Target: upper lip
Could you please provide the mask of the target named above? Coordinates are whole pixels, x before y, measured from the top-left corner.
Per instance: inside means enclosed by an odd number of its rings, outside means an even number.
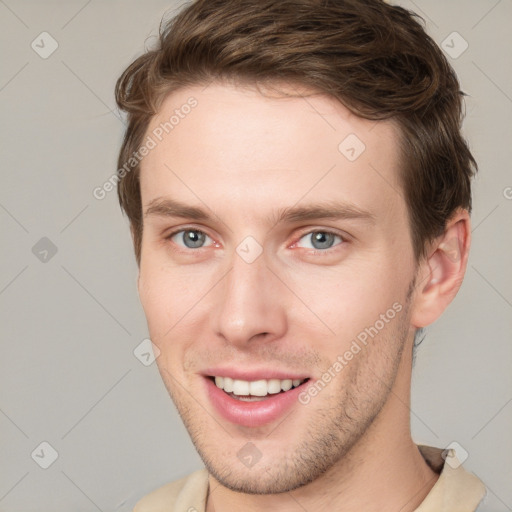
[[[283,370],[275,369],[250,369],[230,368],[225,367],[221,368],[208,368],[202,372],[205,377],[227,377],[238,380],[251,381],[276,379],[281,380],[289,379],[294,380],[298,379],[303,380],[309,378],[307,374]]]

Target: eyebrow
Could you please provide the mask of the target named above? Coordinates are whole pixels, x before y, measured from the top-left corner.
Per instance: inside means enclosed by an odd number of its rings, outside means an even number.
[[[275,224],[282,223],[291,223],[316,220],[319,219],[345,220],[361,220],[373,224],[375,223],[376,219],[375,215],[368,211],[362,209],[353,204],[335,201],[328,201],[304,206],[295,206],[287,208],[279,209],[276,214],[269,219]]]
[[[144,217],[152,215],[166,217],[181,217],[196,220],[209,220],[211,216],[206,211],[201,208],[187,205],[172,199],[156,198],[150,202],[145,212]]]
[[[374,214],[368,211],[362,209],[351,203],[347,203],[335,201],[328,201],[326,202],[316,203],[305,206],[296,206],[283,208],[279,209],[267,218],[269,224],[276,225],[280,223],[294,223],[321,219],[344,220],[360,220],[371,224],[375,224],[376,218]],[[167,198],[156,198],[150,202],[145,212],[144,216],[180,217],[200,221],[206,221],[211,220],[213,216],[204,209],[199,207],[187,205],[178,201]]]

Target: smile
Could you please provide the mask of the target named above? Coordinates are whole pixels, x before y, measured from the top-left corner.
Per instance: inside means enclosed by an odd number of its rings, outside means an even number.
[[[306,379],[262,379],[253,381],[249,381],[234,379],[227,377],[216,376],[214,379],[215,385],[227,393],[233,398],[245,401],[257,401],[264,397],[288,391],[301,385]]]
[[[303,407],[298,399],[299,394],[310,384],[310,378],[279,378],[244,380],[232,377],[206,375],[204,379],[206,386],[206,393],[215,411],[225,420],[232,424],[245,427],[262,427],[287,416],[295,408]]]

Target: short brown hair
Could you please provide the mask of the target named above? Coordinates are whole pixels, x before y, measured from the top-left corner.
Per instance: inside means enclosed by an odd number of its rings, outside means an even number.
[[[295,83],[335,98],[360,117],[373,120],[394,119],[401,130],[401,161],[400,176],[405,201],[409,211],[411,236],[416,260],[425,257],[427,244],[442,233],[450,216],[460,207],[471,212],[471,180],[477,166],[461,133],[463,97],[456,75],[436,43],[428,36],[414,13],[378,0],[195,0],[161,29],[157,46],[136,59],[123,73],[116,84],[116,100],[119,108],[127,113],[128,123],[118,162],[118,173],[142,143],[151,118],[169,93],[185,86],[207,84],[215,80],[262,85],[283,82]],[[136,257],[140,261],[143,220],[139,179],[140,167],[138,162],[129,172],[123,172],[119,179],[118,194],[120,204],[130,220]]]

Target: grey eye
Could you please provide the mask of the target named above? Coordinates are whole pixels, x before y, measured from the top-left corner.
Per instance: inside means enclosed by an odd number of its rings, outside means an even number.
[[[326,231],[315,231],[305,234],[300,240],[298,245],[302,247],[319,250],[323,250],[328,249],[334,246],[337,238],[341,242],[342,240],[340,236]],[[305,240],[306,245],[300,245],[302,240]]]
[[[174,234],[171,238],[175,243],[183,247],[191,249],[197,248],[201,248],[205,243],[206,239],[211,239],[206,234],[198,230],[189,229],[180,231]]]

